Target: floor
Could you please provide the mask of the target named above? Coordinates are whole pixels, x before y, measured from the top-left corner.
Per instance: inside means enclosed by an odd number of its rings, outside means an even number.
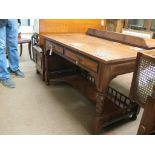
[[[52,85],[48,86],[41,80],[40,76],[36,74],[35,68],[35,64],[30,60],[26,44],[23,49],[23,54],[20,58],[20,62],[21,70],[25,72],[26,78],[22,79],[12,76],[12,78],[16,84],[16,89],[10,89],[3,87],[0,83],[0,134],[3,135],[17,135],[21,134],[40,135],[44,134],[51,135],[91,135],[91,126],[92,120],[95,115],[95,108],[94,104],[90,103],[87,99],[74,89],[67,85],[63,83],[53,83]],[[137,120],[125,123],[118,124],[106,130],[101,134],[114,135],[129,135],[136,134],[141,116],[141,113],[140,113]]]

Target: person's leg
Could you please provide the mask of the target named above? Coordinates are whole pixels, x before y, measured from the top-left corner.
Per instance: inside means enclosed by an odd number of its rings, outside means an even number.
[[[1,28],[0,29],[0,80],[9,79],[10,77],[8,70],[7,72],[7,68],[6,53],[6,28],[5,26]]]
[[[6,41],[8,50],[8,54],[9,66],[12,71],[17,71],[19,69],[19,65],[18,50],[18,42],[17,38],[18,34],[18,20],[16,19],[9,19],[6,27]]]
[[[10,19],[9,18],[8,23],[6,27],[6,41],[8,50],[8,54],[9,66],[10,73],[12,73],[19,77],[24,77],[24,73],[19,70],[19,64],[18,49],[18,23],[17,19]]]
[[[14,82],[10,79],[10,75],[7,69],[7,65],[6,54],[6,27],[2,27],[1,29],[0,27],[0,83],[1,83],[6,87],[11,88],[15,88],[15,86]]]

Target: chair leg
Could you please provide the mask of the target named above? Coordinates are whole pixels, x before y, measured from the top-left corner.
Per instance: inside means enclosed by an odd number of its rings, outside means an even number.
[[[139,123],[139,128],[137,134],[140,135],[148,135],[152,133],[153,131],[154,133],[155,127],[155,103],[154,105],[155,101],[155,98],[151,97],[148,97],[146,105],[145,105],[143,113],[140,124]]]
[[[20,44],[20,57],[22,54],[22,44]]]

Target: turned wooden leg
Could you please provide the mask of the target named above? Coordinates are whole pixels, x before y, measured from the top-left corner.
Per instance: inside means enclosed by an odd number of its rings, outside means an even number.
[[[106,94],[110,80],[114,77],[111,72],[111,66],[107,65],[104,65],[104,64],[100,66],[100,68],[101,72],[99,72],[98,77],[96,79],[96,86],[98,93],[97,91],[96,102],[96,116],[94,120],[93,125],[94,133],[97,134],[101,133],[103,124],[105,120],[105,116],[103,116],[104,105],[105,99],[107,94]]]
[[[94,134],[100,134],[102,130],[103,120],[104,122],[104,117],[102,116],[103,112],[104,105],[105,95],[104,93],[100,92],[98,92],[97,95],[96,110],[96,116],[93,122],[93,128]]]
[[[103,117],[96,116],[93,122],[93,134],[97,135],[100,134],[101,134],[102,130]]]

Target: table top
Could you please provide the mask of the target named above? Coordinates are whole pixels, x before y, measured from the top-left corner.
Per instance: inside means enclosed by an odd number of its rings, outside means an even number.
[[[136,58],[137,52],[143,51],[144,49],[137,47],[113,41],[110,41],[105,39],[99,38],[85,34],[86,33],[57,33],[55,34],[50,34],[42,35],[46,38],[50,40],[52,40],[58,43],[74,49],[83,54],[85,54],[93,58],[95,58],[98,60],[103,61],[107,63],[113,62],[122,61],[132,60]]]
[[[151,50],[147,50],[143,52],[143,53],[153,56],[155,56],[155,49]]]

